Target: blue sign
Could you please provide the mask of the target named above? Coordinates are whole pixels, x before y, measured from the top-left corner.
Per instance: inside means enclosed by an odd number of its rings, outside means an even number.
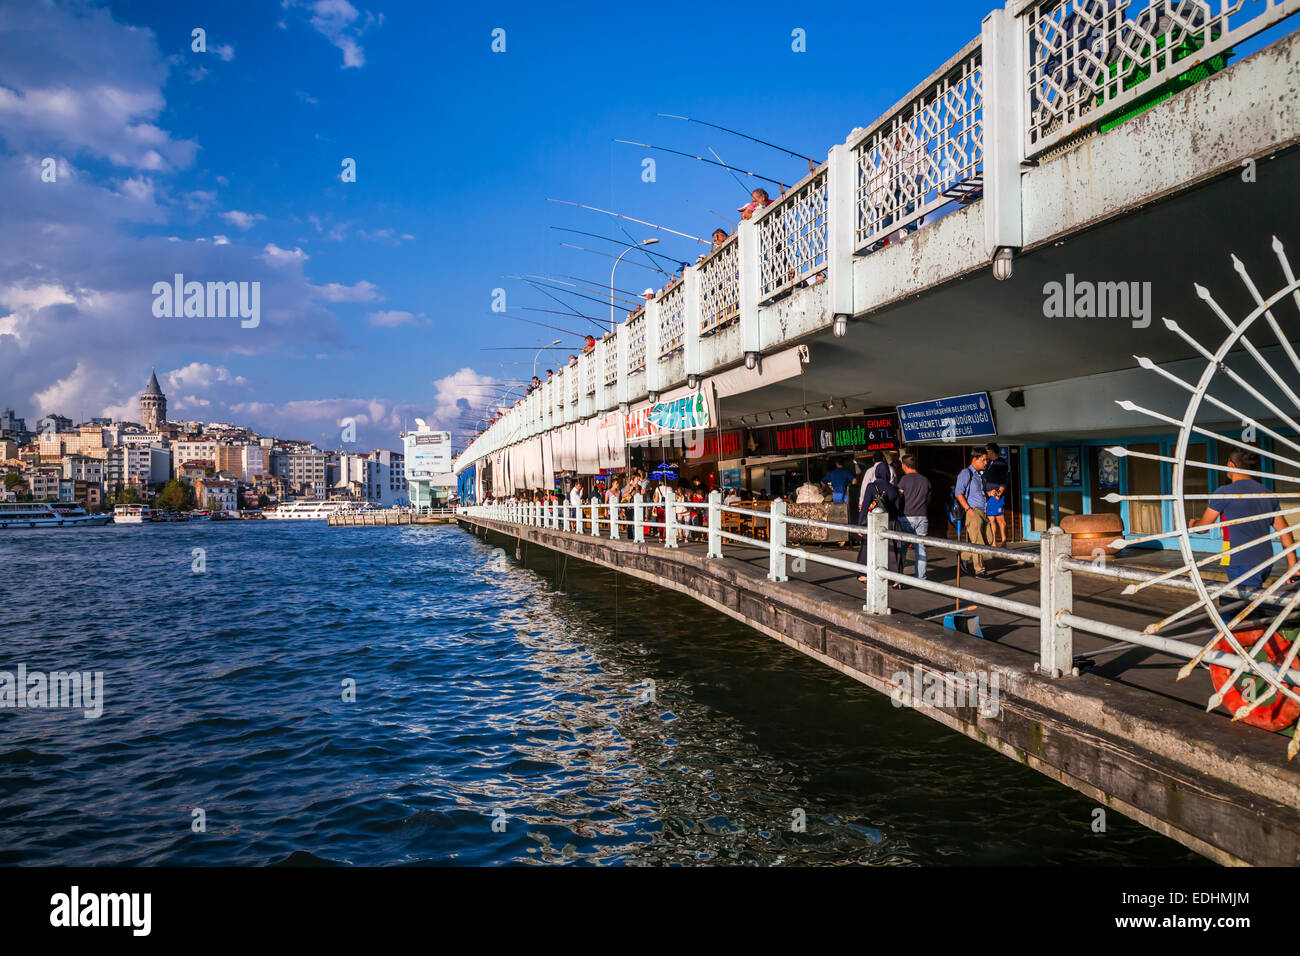
[[[988,393],[982,392],[898,406],[899,421],[904,443],[937,442],[964,442],[970,439],[993,437],[997,434]]]

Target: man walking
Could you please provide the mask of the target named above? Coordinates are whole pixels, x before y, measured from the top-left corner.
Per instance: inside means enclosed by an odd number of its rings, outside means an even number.
[[[849,489],[855,478],[854,474],[845,467],[845,459],[836,460],[836,467],[825,475],[823,481],[831,486],[832,492],[832,502],[837,503],[846,503],[849,499]]]
[[[916,455],[910,453],[902,456],[901,461],[903,476],[897,484],[902,498],[902,512],[899,518],[899,531],[922,536],[928,535],[928,507],[932,492],[930,480],[918,472]],[[917,541],[916,545],[916,577],[920,580],[926,580],[927,557],[925,545]],[[898,561],[898,572],[906,574],[905,566],[910,542],[899,542],[900,550]]]
[[[973,544],[991,546],[991,527],[986,513],[987,497],[984,490],[982,473],[987,464],[987,452],[980,450],[972,454],[969,466],[963,469],[956,482],[955,493],[958,504],[964,513],[965,528],[969,542]],[[985,569],[983,555],[972,552],[963,552],[960,557],[962,567],[977,578],[986,579],[990,577]]]

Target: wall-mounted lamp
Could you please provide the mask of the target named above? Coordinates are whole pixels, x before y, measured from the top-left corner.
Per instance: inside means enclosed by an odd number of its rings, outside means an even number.
[[[691,373],[687,378],[687,384],[689,389],[694,390],[698,387],[699,383],[698,377]]]
[[[849,316],[846,314],[835,314],[833,321],[833,333],[835,337],[842,338],[846,336]]]
[[[628,403],[624,402],[619,404],[619,413],[625,415],[628,413],[629,408]]]
[[[759,353],[755,351],[750,351],[745,353],[745,362],[746,368],[752,370],[757,366],[758,362]]]
[[[649,403],[654,404],[658,402],[660,397],[659,392],[655,391],[649,391],[648,394]]]
[[[1000,247],[993,260],[993,273],[996,280],[1003,281],[1010,279],[1014,274],[1014,250],[1009,247]]]

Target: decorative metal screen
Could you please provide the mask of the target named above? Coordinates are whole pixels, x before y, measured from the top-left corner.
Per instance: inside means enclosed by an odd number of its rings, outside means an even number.
[[[1022,15],[1028,46],[1026,153],[1032,157],[1107,118],[1124,116],[1124,106],[1140,105],[1203,77],[1226,64],[1225,51],[1300,10],[1300,0],[1045,0],[1026,9]]]
[[[588,395],[594,394],[596,390],[596,358],[593,350],[581,355],[579,362],[582,373],[583,394]]]
[[[679,281],[663,295],[658,304],[660,357],[667,356],[683,348],[684,342],[685,286],[684,281]]]
[[[827,172],[824,168],[805,183],[793,190],[764,212],[758,221],[760,276],[760,299],[767,300],[804,279],[825,269],[827,260]]]
[[[606,343],[604,360],[603,379],[605,386],[616,384],[618,372],[618,354],[616,338],[610,338]]]
[[[877,244],[902,229],[913,228],[929,213],[954,200],[967,201],[982,192],[983,140],[982,51],[978,47],[935,83],[929,86],[891,118],[879,125],[854,148],[856,174],[855,193],[856,206],[855,247],[859,251]]]
[[[626,321],[628,349],[628,371],[633,372],[642,369],[646,366],[646,343],[645,314],[644,309],[640,309]]]
[[[576,406],[579,396],[579,367],[575,364],[570,364],[566,369],[566,377],[569,381],[568,392],[568,403]]]
[[[733,236],[701,263],[697,269],[699,276],[701,333],[707,334],[737,318],[739,311],[739,272],[738,239]]]

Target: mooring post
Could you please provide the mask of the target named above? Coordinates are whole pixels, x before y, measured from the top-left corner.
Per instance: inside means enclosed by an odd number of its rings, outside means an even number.
[[[785,549],[787,536],[787,524],[785,518],[787,511],[786,501],[779,498],[772,502],[770,511],[769,532],[769,580],[779,583],[788,581]]]
[[[1039,672],[1051,678],[1059,678],[1073,675],[1072,628],[1059,622],[1061,613],[1072,613],[1072,574],[1070,570],[1060,566],[1060,559],[1071,554],[1071,536],[1055,525],[1041,536],[1040,595],[1040,653]]]
[[[708,519],[708,545],[707,558],[714,559],[722,557],[721,512],[722,495],[720,491],[715,489],[709,494],[707,511]]]
[[[633,540],[637,543],[644,543],[644,503],[641,493],[634,494],[633,505],[633,519],[634,523],[633,532]]]
[[[888,602],[888,582],[877,573],[888,566],[888,541],[882,534],[887,528],[887,514],[883,509],[871,512],[868,516],[866,536],[868,545],[866,567],[866,602],[863,610],[872,615],[884,615],[889,613]]]
[[[675,496],[671,489],[665,489],[664,505],[665,519],[664,537],[665,548],[677,548],[675,512],[674,504]]]

